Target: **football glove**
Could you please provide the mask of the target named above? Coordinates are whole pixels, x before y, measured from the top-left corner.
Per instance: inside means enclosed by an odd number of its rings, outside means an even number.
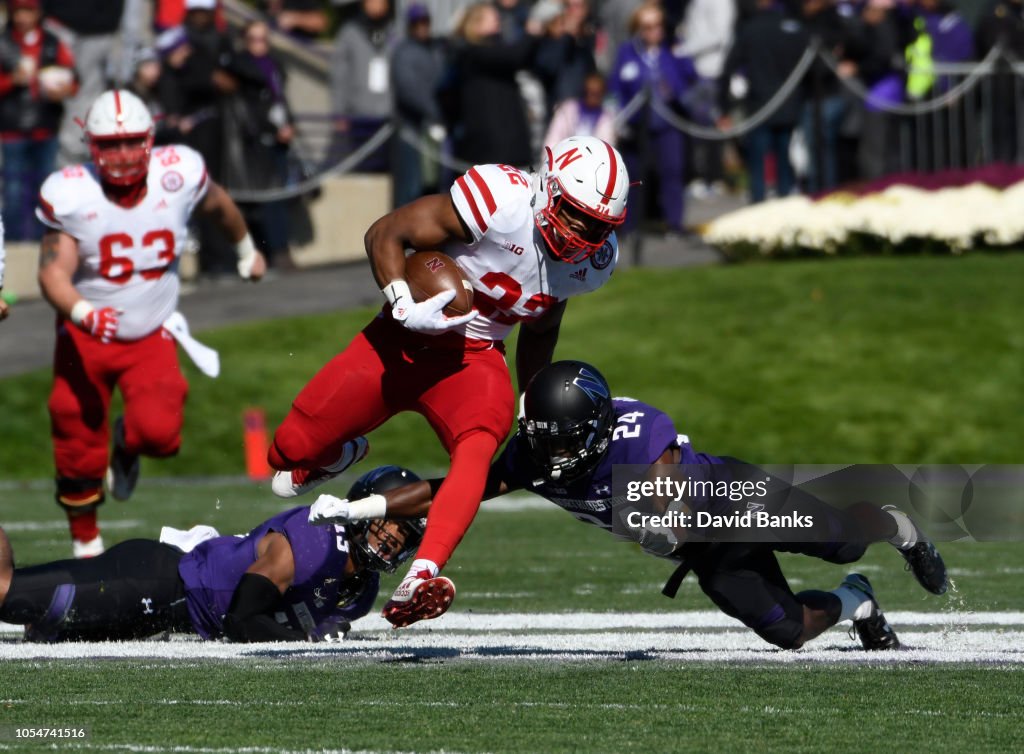
[[[407,283],[403,281],[394,281],[382,291],[391,306],[392,317],[410,330],[426,334],[440,334],[458,327],[474,319],[479,314],[475,310],[465,315],[449,317],[441,312],[455,297],[456,291],[443,291],[421,302],[414,302]]]
[[[338,523],[348,523],[350,503],[347,499],[341,499],[329,494],[321,494],[310,507],[308,518],[308,523],[312,525],[328,525]]]
[[[82,330],[89,333],[104,343],[109,343],[115,338],[119,324],[119,316],[124,313],[122,309],[116,309],[112,307],[104,307],[97,310],[88,302],[83,300],[76,303],[71,312],[71,319]]]

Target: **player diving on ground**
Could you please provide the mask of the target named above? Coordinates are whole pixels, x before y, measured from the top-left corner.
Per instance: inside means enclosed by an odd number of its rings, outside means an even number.
[[[164,530],[160,540],[134,539],[120,543],[95,558],[60,561],[16,569],[10,542],[0,527],[0,621],[25,626],[27,641],[88,641],[140,639],[167,631],[197,634],[205,639],[225,638],[235,642],[326,641],[345,635],[351,622],[369,613],[379,589],[379,572],[392,572],[412,556],[421,540],[426,522],[417,519],[367,521],[322,528],[308,523],[309,508],[305,505],[277,514],[243,536],[220,536],[209,526],[188,531]],[[400,467],[385,466],[366,473],[351,487],[350,496],[364,497],[417,481],[419,477]]]

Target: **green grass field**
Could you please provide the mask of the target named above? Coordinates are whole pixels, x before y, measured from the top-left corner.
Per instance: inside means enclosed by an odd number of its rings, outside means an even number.
[[[0,750],[41,751],[40,743],[12,739],[10,725],[89,725],[92,737],[73,749],[165,752],[388,751],[812,751],[840,747],[910,751],[1018,751],[1024,748],[1022,629],[1017,621],[985,629],[993,653],[955,663],[913,655],[864,656],[838,628],[818,640],[829,652],[778,653],[741,630],[688,628],[686,616],[713,609],[691,578],[673,602],[657,594],[672,567],[554,510],[485,508],[447,570],[460,590],[451,616],[470,621],[522,614],[519,631],[413,629],[398,635],[376,628],[359,631],[344,644],[321,650],[261,649],[230,659],[191,656],[189,643],[155,642],[127,659],[99,646],[71,659],[41,652],[31,659],[9,659],[19,645],[0,641]],[[618,273],[608,289],[571,305],[558,355],[592,360],[607,374],[616,393],[636,396],[668,410],[697,447],[765,463],[1016,463],[1023,444],[1024,318],[1019,302],[1024,257],[885,259]],[[361,311],[227,329],[202,335],[223,354],[224,374],[217,382],[193,374],[183,454],[172,461],[147,463],[137,496],[127,504],[108,502],[101,512],[108,542],[156,534],[160,525],[213,524],[225,532],[244,531],[283,507],[265,487],[236,480],[173,479],[241,474],[241,412],[248,404],[265,406],[271,426],[283,416],[294,393],[371,315]],[[942,600],[923,593],[888,546],[874,547],[857,567],[870,577],[886,610],[941,615],[920,629],[906,628],[911,641],[956,653],[979,635],[970,616],[1024,612],[1024,546],[1010,542],[945,544],[942,548],[958,591]],[[0,382],[0,404],[7,437],[0,465],[0,522],[8,527],[19,565],[65,556],[69,549],[61,514],[53,504],[45,403],[49,376],[42,372]],[[375,434],[369,464],[399,462],[425,472],[443,466],[444,458],[420,417],[402,416]],[[782,563],[795,588],[834,588],[846,569],[791,555]],[[575,620],[633,613],[679,615],[677,628],[607,632]],[[565,625],[555,630],[532,628],[530,615],[565,613]],[[735,661],[714,642],[733,640],[750,644]],[[570,649],[535,650],[552,634]],[[334,484],[343,493],[352,474]],[[664,645],[689,653],[682,660]]]

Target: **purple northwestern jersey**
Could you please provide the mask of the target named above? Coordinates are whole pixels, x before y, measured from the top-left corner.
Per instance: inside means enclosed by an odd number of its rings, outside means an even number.
[[[206,639],[220,637],[223,633],[223,620],[242,576],[257,559],[257,546],[268,532],[279,532],[288,539],[293,553],[295,571],[293,585],[283,593],[277,620],[312,637],[318,637],[337,630],[331,627],[340,621],[352,621],[367,614],[378,592],[379,574],[366,571],[361,590],[342,606],[338,606],[340,591],[351,586],[342,578],[349,555],[349,545],[344,526],[316,526],[308,524],[309,506],[302,506],[283,512],[264,522],[246,535],[216,537],[204,542],[182,557],[178,570],[186,589],[187,604],[193,626]]]
[[[678,434],[670,417],[652,406],[629,398],[615,398],[613,402],[615,425],[608,451],[592,473],[565,485],[548,480],[529,455],[526,439],[518,431],[509,442],[497,462],[511,486],[521,487],[545,498],[566,510],[582,521],[613,531],[613,505],[617,502],[612,493],[612,473],[614,465],[653,465],[669,448],[679,448],[681,452],[680,465],[721,464],[721,460],[716,457],[693,451],[687,436]]]

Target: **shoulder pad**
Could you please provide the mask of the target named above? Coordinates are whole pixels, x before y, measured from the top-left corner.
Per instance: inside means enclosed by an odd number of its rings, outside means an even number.
[[[520,203],[526,198],[532,196],[531,180],[527,173],[507,165],[490,164],[475,166],[456,180],[451,189],[451,196],[458,213],[471,232],[475,243],[480,241],[494,222],[495,217],[504,213],[512,205]]]

